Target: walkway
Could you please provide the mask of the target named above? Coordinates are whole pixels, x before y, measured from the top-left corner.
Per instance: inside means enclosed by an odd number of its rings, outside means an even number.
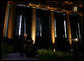
[[[24,57],[22,57],[21,58],[20,53],[10,53],[6,55],[2,60],[39,60],[37,58],[31,57],[26,57],[24,53]]]

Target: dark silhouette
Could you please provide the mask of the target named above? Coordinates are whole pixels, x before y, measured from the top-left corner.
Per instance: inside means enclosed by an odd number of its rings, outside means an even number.
[[[78,57],[79,54],[78,49],[79,51],[78,46],[78,42],[74,41],[73,42],[72,46],[74,51],[73,52],[76,58],[77,57]]]
[[[32,56],[34,56],[34,49],[33,40],[29,39],[30,40],[27,40],[25,45],[24,48],[25,53],[27,57]]]
[[[20,56],[23,57],[24,50],[24,46],[26,41],[24,37],[23,36],[19,38],[20,50]]]

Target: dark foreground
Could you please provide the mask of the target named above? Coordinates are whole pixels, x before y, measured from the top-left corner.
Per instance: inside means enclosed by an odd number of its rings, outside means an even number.
[[[20,53],[11,53],[7,54],[4,58],[1,59],[4,60],[39,60],[37,58],[33,57],[27,57],[26,58],[25,53],[23,57],[20,56]]]

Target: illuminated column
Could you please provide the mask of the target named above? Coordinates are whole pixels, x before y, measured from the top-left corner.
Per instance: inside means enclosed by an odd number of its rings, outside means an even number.
[[[50,12],[51,26],[51,34],[53,46],[55,43],[55,26],[54,15],[53,11]]]
[[[20,14],[20,18],[19,27],[19,37],[21,34],[21,30],[22,18],[22,14]]]
[[[5,14],[4,26],[3,31],[3,37],[6,37],[7,35],[7,29],[8,25],[9,13],[10,5],[8,1]]]
[[[71,33],[71,29],[69,17],[69,14],[65,15],[67,16],[67,25],[68,31],[68,35],[70,46],[72,45],[72,41],[71,37],[72,39]]]
[[[13,20],[14,22],[14,17],[15,13],[14,6],[11,6],[10,11],[8,23],[8,30],[7,35],[8,33],[8,38],[12,38],[13,36],[13,24],[14,26],[13,22],[14,24]]]
[[[33,42],[33,44],[35,44],[36,34],[36,8],[34,6],[32,9],[32,25],[31,34]]]

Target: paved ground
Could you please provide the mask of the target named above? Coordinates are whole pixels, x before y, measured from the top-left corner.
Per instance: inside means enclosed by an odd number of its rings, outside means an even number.
[[[37,58],[31,57],[26,57],[24,53],[24,57],[22,57],[21,58],[20,53],[10,53],[6,55],[2,60],[39,60]]]

